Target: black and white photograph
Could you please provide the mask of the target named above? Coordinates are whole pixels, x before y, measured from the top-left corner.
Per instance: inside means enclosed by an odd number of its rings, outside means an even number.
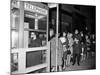
[[[10,0],[10,43],[11,41],[10,48],[10,67],[11,73],[12,75],[19,74],[33,74],[40,73],[59,72],[67,72],[71,71],[88,70],[95,70],[96,68],[96,5],[73,4],[48,2],[29,1],[17,0]]]

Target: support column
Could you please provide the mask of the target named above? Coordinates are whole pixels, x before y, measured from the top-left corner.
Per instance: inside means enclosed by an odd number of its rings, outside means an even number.
[[[18,44],[19,48],[24,48],[24,1],[20,1],[20,9],[19,7],[20,11],[19,22],[20,22],[19,25],[19,32],[18,35],[19,33],[19,37]],[[21,73],[25,72],[26,64],[26,52],[22,49],[21,49],[18,55],[18,71]]]
[[[46,40],[48,49],[47,52],[47,66],[48,64],[47,68],[47,72],[50,72],[50,42],[48,42],[48,36],[49,38],[48,34],[49,30],[48,31],[49,25],[48,27],[49,23],[49,10],[48,8],[47,20],[47,29],[46,36],[47,34]]]
[[[58,58],[57,60],[58,50],[58,31],[59,19],[59,4],[57,4],[57,13],[56,17],[57,15],[56,20],[56,72],[57,70],[57,64],[58,60],[57,62]]]
[[[24,46],[23,42],[24,44],[24,38],[23,40],[24,36],[24,2],[22,1],[20,1],[20,10],[19,23],[20,21],[19,26],[19,48],[23,48]]]

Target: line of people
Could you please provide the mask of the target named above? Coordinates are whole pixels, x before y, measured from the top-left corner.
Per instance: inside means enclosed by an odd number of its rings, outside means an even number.
[[[89,48],[90,44],[90,41],[87,35],[84,37],[83,38],[83,34],[82,32],[78,33],[80,32],[76,29],[74,34],[67,32],[63,32],[62,35],[59,35],[58,42],[58,46],[57,50],[58,48],[57,57],[57,65],[59,70],[57,71],[61,71],[64,70],[71,65],[75,65],[75,64],[77,60],[77,65],[80,66],[80,61],[84,61],[89,54],[88,53],[90,50],[90,46]],[[56,35],[54,34],[54,30],[52,29],[50,29],[50,35],[51,39],[50,41],[51,47],[50,51],[51,49],[51,71],[55,71],[56,67]],[[85,42],[82,40],[85,39]]]

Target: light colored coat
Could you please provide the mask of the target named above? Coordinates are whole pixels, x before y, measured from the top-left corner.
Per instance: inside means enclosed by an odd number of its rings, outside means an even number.
[[[55,37],[50,40],[51,50],[51,66],[56,66],[56,38]],[[57,65],[62,65],[62,61],[63,53],[63,46],[59,38],[58,40],[58,45],[57,58]]]

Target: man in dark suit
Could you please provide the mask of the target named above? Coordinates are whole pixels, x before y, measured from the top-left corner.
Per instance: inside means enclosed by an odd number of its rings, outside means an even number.
[[[78,41],[78,39],[75,43],[74,41],[73,50],[73,64],[71,65],[74,65],[76,61],[76,57],[77,59],[77,64],[80,65],[80,58],[81,50],[81,46]]]
[[[81,38],[79,34],[78,35],[78,30],[75,30],[74,40],[73,49],[73,64],[72,64],[73,66],[76,62],[76,57],[77,59],[77,63],[79,67],[80,64],[80,60],[81,48],[80,40]]]
[[[42,51],[34,51],[30,52],[27,52],[26,61],[26,67],[29,67],[37,65],[42,63]],[[36,33],[35,32],[31,32],[31,35],[29,39],[29,48],[41,47],[42,45],[42,41],[38,38],[37,37]]]

